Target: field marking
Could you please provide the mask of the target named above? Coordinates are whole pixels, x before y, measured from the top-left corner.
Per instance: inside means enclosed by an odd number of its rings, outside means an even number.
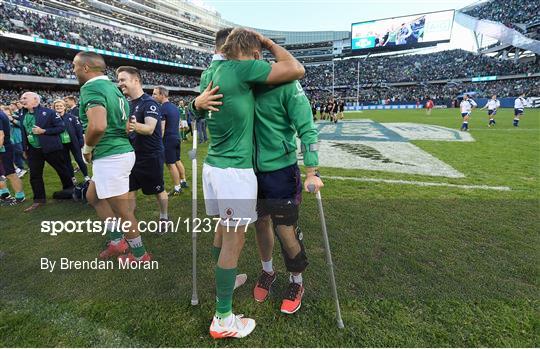
[[[470,189],[492,190],[499,191],[510,191],[512,188],[505,186],[498,186],[476,185],[463,185],[447,183],[439,182],[427,182],[415,181],[403,180],[383,179],[379,178],[357,177],[326,176],[321,177],[325,179],[349,180],[363,182],[387,183],[390,184],[405,184],[421,186],[451,187],[453,188]]]

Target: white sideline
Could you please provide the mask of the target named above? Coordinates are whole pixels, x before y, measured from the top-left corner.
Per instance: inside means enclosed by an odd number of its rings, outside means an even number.
[[[472,189],[491,190],[502,191],[510,191],[512,188],[505,186],[498,186],[476,185],[463,185],[440,182],[426,182],[416,181],[402,180],[384,179],[378,178],[356,177],[327,176],[322,176],[323,180],[326,179],[349,180],[363,182],[390,183],[388,184],[406,184],[422,186],[453,187],[451,188]]]

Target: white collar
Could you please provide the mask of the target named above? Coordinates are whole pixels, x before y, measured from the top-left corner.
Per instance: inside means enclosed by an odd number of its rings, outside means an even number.
[[[212,61],[226,60],[226,58],[221,54],[213,54],[212,59]]]
[[[109,78],[105,75],[100,75],[102,76],[97,76],[89,80],[84,84],[83,85],[83,86],[91,82],[98,80],[109,80]]]

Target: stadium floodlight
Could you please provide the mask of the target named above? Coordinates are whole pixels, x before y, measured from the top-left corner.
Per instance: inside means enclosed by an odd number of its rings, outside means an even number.
[[[191,224],[192,246],[192,294],[191,305],[198,305],[199,303],[197,288],[197,231],[196,227],[197,211],[197,132],[196,121],[192,121],[192,128],[193,144],[192,149],[187,153],[192,161],[192,220]]]
[[[326,224],[322,202],[322,198],[319,190],[316,195],[322,232],[325,251],[326,257],[326,262],[329,268],[330,280],[333,296],[335,301],[336,309],[336,317],[337,325],[340,329],[344,328],[344,324],[342,319],[335,278],[332,258],[330,248]],[[313,193],[315,190],[315,186],[311,183],[308,187],[309,192]]]

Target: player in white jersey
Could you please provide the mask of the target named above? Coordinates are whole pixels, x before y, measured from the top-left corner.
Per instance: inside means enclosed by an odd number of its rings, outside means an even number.
[[[461,115],[463,119],[463,122],[461,127],[461,131],[468,131],[468,121],[470,117],[472,109],[476,107],[477,103],[468,96],[470,95],[464,94],[462,102],[460,103]]]
[[[500,101],[498,100],[496,95],[493,95],[492,97],[486,104],[482,109],[481,107],[482,110],[487,108],[488,110],[489,123],[488,126],[489,127],[495,126],[496,123],[494,118],[496,114],[498,106],[499,108],[500,106]]]
[[[520,118],[520,116],[524,114],[524,109],[527,103],[525,98],[525,94],[521,93],[514,103],[514,115],[513,126],[518,127]]]

